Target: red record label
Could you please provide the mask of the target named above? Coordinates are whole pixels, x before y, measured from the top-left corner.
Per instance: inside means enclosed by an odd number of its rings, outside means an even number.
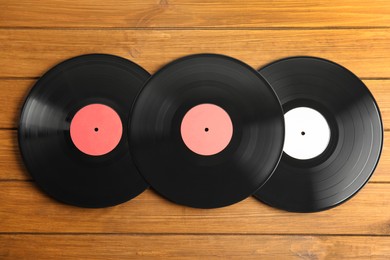
[[[98,156],[106,154],[112,151],[118,144],[121,138],[123,129],[121,120],[118,114],[111,107],[101,104],[90,104],[80,109],[73,118],[70,125],[70,136],[75,146],[83,153],[94,156]]]
[[[181,136],[186,146],[195,153],[206,156],[214,155],[225,149],[230,142],[233,134],[233,126],[230,117],[226,111],[217,105],[211,104],[200,104],[190,109],[185,115],[181,124]]]

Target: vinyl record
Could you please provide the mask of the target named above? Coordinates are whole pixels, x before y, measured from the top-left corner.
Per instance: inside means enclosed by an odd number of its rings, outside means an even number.
[[[285,114],[285,140],[282,158],[275,172],[270,179],[255,195],[260,200],[274,207],[295,212],[312,212],[324,210],[336,206],[350,198],[359,191],[370,178],[378,162],[381,152],[383,140],[383,129],[379,109],[372,95],[362,81],[347,69],[335,63],[323,59],[310,57],[294,57],[277,61],[266,66],[260,70],[260,74],[269,82],[276,92],[282,104]]]
[[[150,76],[146,71],[139,66],[125,59],[111,55],[97,54],[92,54],[73,58],[63,62],[53,68],[40,78],[30,92],[24,104],[21,114],[19,129],[19,146],[25,163],[35,182],[47,193],[58,200],[70,204],[83,207],[103,207],[115,205],[127,201],[144,191],[147,185],[138,172],[130,156],[127,131],[128,120],[132,104],[139,90]]]
[[[141,173],[155,190],[173,202],[197,208],[212,208],[226,206],[242,200],[256,191],[269,177],[280,159],[283,143],[284,130],[283,113],[279,102],[274,92],[265,80],[257,72],[247,65],[230,57],[213,54],[200,54],[182,58],[169,64],[152,76],[140,93],[134,105],[130,127],[130,144],[136,164]]]

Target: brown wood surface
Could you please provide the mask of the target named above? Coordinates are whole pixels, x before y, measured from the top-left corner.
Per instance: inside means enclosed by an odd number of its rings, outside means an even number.
[[[314,0],[280,0],[276,1],[240,0],[221,1],[217,0],[39,0],[0,0],[0,259],[127,259],[134,258],[215,259],[390,259],[390,134],[390,35],[390,0],[346,0],[336,1]],[[251,197],[237,204],[220,209],[204,210],[178,206],[162,198],[152,190],[148,190],[130,202],[106,209],[83,209],[62,204],[48,197],[37,187],[23,165],[18,150],[17,135],[18,117],[23,100],[37,79],[52,66],[70,57],[88,53],[110,53],[130,59],[153,73],[165,64],[184,55],[206,52],[221,53],[240,59],[256,69],[276,59],[296,55],[320,56],[342,64],[362,79],[374,95],[381,110],[386,131],[382,157],[377,169],[370,181],[360,192],[346,203],[327,211],[308,214],[291,213],[271,208]]]
[[[294,27],[369,27],[377,26],[388,27],[390,22],[390,4],[388,0],[350,0],[338,1],[316,0],[279,0],[275,1],[243,0],[230,0],[226,1],[214,0],[114,0],[97,1],[91,0],[42,0],[38,1],[30,0],[7,1],[1,0],[0,5],[1,12],[0,17],[1,27],[80,27],[107,28],[116,27],[120,28],[133,27],[171,27],[175,28],[192,27],[229,27],[240,28],[251,27],[258,28],[281,27],[289,28]]]
[[[110,53],[130,59],[142,66],[151,73],[155,71],[174,59],[191,54],[208,52],[225,54],[242,60],[255,68],[262,66],[270,62],[287,56],[302,55],[318,56],[332,60],[346,66],[360,77],[365,78],[376,78],[389,77],[390,57],[390,29],[375,29],[305,30],[202,30],[195,29],[179,30],[89,30],[82,29],[72,30],[48,30],[0,29],[0,77],[38,77],[61,60],[87,53]]]
[[[284,236],[272,235],[268,236],[256,235],[121,235],[104,234],[100,235],[68,235],[64,236],[58,235],[23,235],[0,235],[0,258],[19,259],[29,258],[33,255],[39,255],[46,259],[58,259],[59,255],[63,259],[91,258],[104,260],[145,258],[150,259],[160,258],[165,259],[193,259],[194,254],[204,259],[225,259],[229,258],[246,259],[321,259],[337,259],[341,254],[346,259],[386,259],[390,253],[390,237],[377,237],[355,236],[350,237],[340,236]]]
[[[349,235],[353,234],[376,235],[390,235],[390,227],[389,223],[390,213],[390,191],[388,183],[369,183],[355,196],[347,202],[335,208],[322,212],[307,214],[286,212],[272,208],[261,203],[253,197],[231,206],[217,209],[204,210],[179,206],[165,200],[149,189],[133,200],[115,207],[100,209],[87,209],[64,205],[53,200],[44,194],[31,182],[0,182],[0,232],[10,232],[79,233],[156,233],[247,234],[337,234]]]

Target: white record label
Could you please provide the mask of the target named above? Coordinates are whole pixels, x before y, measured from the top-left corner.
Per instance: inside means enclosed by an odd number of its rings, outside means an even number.
[[[328,146],[330,138],[330,128],[324,116],[316,110],[306,107],[298,107],[288,111],[284,116],[285,120],[285,141],[283,151],[295,159],[305,160],[314,158],[321,154]]]

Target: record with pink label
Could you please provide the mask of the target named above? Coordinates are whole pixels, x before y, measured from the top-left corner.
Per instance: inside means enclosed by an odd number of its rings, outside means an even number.
[[[30,92],[24,104],[21,114],[19,132],[19,146],[25,163],[35,182],[48,194],[56,199],[69,204],[84,207],[103,207],[112,206],[130,200],[145,190],[148,186],[137,170],[129,153],[127,126],[132,105],[137,94],[150,75],[147,71],[131,61],[116,56],[103,54],[90,54],[76,57],[65,61],[57,65],[40,78]]]
[[[282,108],[273,90],[257,71],[240,61],[230,57],[214,54],[199,54],[185,57],[168,64],[150,78],[140,93],[134,105],[129,127],[131,152],[138,168],[147,181],[157,192],[176,203],[199,208],[212,208],[225,206],[241,201],[254,193],[271,175],[281,156],[284,136],[284,125]]]

